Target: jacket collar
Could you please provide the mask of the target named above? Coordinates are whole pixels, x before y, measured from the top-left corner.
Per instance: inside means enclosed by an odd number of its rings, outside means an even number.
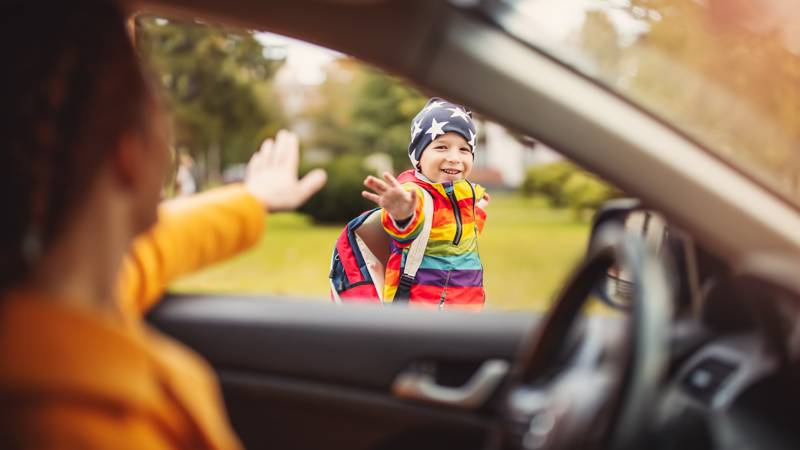
[[[434,191],[443,196],[446,197],[448,188],[454,188],[457,186],[464,184],[469,184],[470,182],[464,179],[453,182],[437,183],[432,181],[420,172],[412,169],[409,169],[399,174],[397,178],[400,183],[412,182],[424,188],[428,188],[429,191]]]

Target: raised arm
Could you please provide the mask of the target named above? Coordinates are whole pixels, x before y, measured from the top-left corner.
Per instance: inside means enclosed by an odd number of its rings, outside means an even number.
[[[123,308],[127,313],[138,314],[143,313],[159,299],[168,285],[178,277],[223,260],[248,248],[258,241],[263,230],[265,215],[263,205],[242,185],[233,185],[190,197],[177,199],[166,202],[160,207],[158,223],[147,233],[136,239],[124,263],[121,274],[119,295]]]
[[[259,151],[255,153],[248,164],[244,183],[221,188],[191,197],[165,202],[159,210],[159,221],[150,231],[136,239],[122,269],[118,296],[125,313],[141,315],[160,298],[169,284],[176,278],[232,256],[251,246],[259,240],[264,224],[265,209],[274,212],[295,209],[323,186],[326,179],[325,171],[315,170],[299,180],[297,175],[299,158],[297,137],[292,133],[281,130],[275,140],[267,139]]]
[[[368,175],[363,184],[374,192],[362,191],[363,196],[381,206],[382,222],[385,231],[401,246],[409,245],[417,236],[420,232],[425,219],[423,209],[424,196],[419,187],[412,183],[406,183],[402,185],[389,173],[383,173],[384,181]]]
[[[476,199],[475,206],[475,221],[479,235],[482,233],[487,215],[486,209],[491,199],[491,198],[486,189],[479,185],[473,185],[473,189],[475,190]]]

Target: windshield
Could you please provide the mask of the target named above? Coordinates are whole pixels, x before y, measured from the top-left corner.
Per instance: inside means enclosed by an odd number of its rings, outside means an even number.
[[[800,7],[783,0],[738,0],[734,2],[719,0],[497,0],[489,5],[490,14],[497,23],[512,34],[600,82],[675,126],[746,173],[760,180],[795,204],[800,206],[800,154],[797,150],[800,133],[800,34],[791,25],[800,21]]]

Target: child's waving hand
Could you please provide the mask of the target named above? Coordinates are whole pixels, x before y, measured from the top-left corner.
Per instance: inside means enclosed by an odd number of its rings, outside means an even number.
[[[375,192],[362,191],[362,196],[374,202],[383,208],[397,221],[402,221],[411,218],[414,212],[416,205],[416,190],[407,191],[402,186],[390,173],[384,172],[383,177],[385,182],[373,176],[368,176],[364,181],[364,185]]]

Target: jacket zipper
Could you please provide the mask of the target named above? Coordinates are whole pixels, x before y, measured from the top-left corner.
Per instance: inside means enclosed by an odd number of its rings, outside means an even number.
[[[456,223],[456,233],[453,241],[453,245],[458,245],[460,241],[462,234],[462,225],[460,211],[458,204],[455,197],[454,191],[454,187],[452,184],[446,187],[447,195],[449,199],[454,210],[455,217]]]

